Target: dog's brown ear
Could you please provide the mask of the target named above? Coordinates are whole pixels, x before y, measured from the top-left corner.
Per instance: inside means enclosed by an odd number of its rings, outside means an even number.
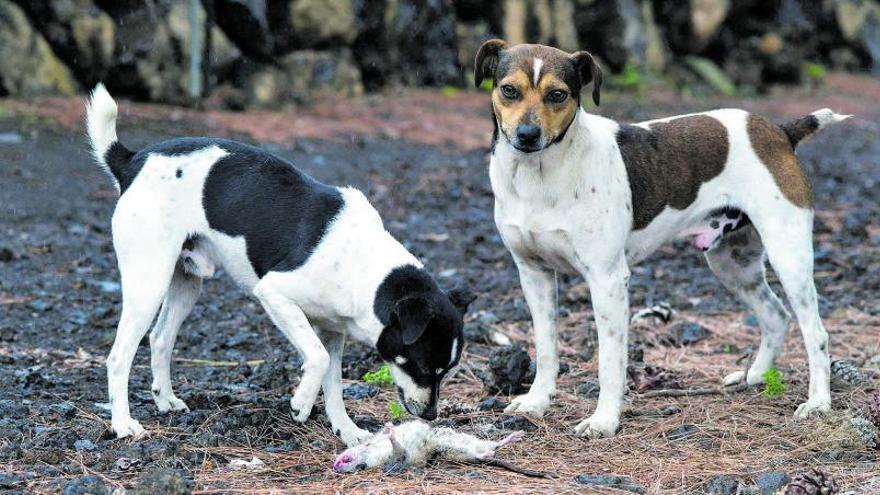
[[[590,53],[586,51],[579,51],[571,54],[571,59],[578,73],[582,88],[591,82],[593,83],[592,98],[595,104],[599,107],[600,99],[600,91],[603,79],[601,68]]]
[[[480,87],[484,79],[493,76],[498,64],[498,56],[499,52],[507,47],[507,43],[499,39],[490,39],[482,44],[477,52],[475,60],[474,79],[475,87]]]

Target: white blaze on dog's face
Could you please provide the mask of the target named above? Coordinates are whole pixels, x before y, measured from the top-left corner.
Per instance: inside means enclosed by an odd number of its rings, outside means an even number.
[[[569,54],[555,48],[538,45],[525,44],[509,47],[502,40],[489,40],[482,45],[476,56],[475,83],[478,87],[486,77],[494,81],[492,103],[496,126],[496,140],[498,132],[517,150],[528,153],[540,151],[563,138],[568,128],[573,121],[580,104],[580,92],[582,87],[593,82],[593,101],[599,105],[599,92],[602,80],[601,70],[588,52],[583,51]]]

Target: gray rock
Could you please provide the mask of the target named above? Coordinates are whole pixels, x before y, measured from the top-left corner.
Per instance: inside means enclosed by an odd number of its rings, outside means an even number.
[[[703,340],[710,336],[711,332],[705,327],[697,323],[689,321],[682,321],[674,323],[670,327],[671,336],[666,343],[677,346],[688,346],[694,344]]]
[[[376,386],[369,384],[364,384],[356,383],[348,386],[343,389],[343,398],[353,400],[357,400],[375,396],[378,392],[378,388]]]
[[[584,485],[601,486],[623,490],[639,494],[644,494],[646,490],[631,479],[627,477],[612,475],[591,475],[583,474],[575,477],[574,482],[580,485]]]
[[[132,491],[132,495],[154,495],[158,494],[169,495],[189,495],[191,492],[186,481],[180,473],[175,470],[166,468],[162,469],[161,468],[148,471],[144,474],[136,488]]]
[[[524,416],[514,416],[504,415],[500,420],[496,421],[493,425],[495,428],[503,430],[512,430],[533,431],[537,429],[537,426]]]
[[[529,373],[531,361],[525,346],[521,343],[514,344],[494,350],[489,357],[488,367],[484,381],[485,388],[492,393],[516,394],[525,391],[525,382]]]
[[[705,486],[705,492],[709,495],[735,495],[739,492],[740,483],[739,479],[732,475],[717,475],[710,479]]]
[[[791,478],[784,472],[768,472],[759,475],[755,481],[761,495],[773,495],[779,490],[783,488],[790,482]]]
[[[63,495],[109,495],[110,491],[104,484],[102,480],[96,476],[90,475],[68,481],[63,490]]]
[[[74,448],[79,451],[84,450],[88,451],[92,451],[98,448],[96,444],[90,440],[86,439],[81,439],[74,442]]]
[[[695,425],[691,424],[686,424],[677,427],[665,433],[666,440],[672,441],[681,439],[689,437],[699,432],[700,428]]]
[[[478,407],[479,411],[495,411],[502,410],[508,405],[495,397],[491,396],[483,399],[479,402]]]
[[[576,392],[579,396],[584,397],[590,399],[594,399],[598,398],[600,390],[599,382],[591,380],[587,380],[576,387]]]

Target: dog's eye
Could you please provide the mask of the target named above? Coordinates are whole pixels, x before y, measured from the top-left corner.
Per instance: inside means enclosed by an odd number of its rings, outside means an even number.
[[[518,95],[518,91],[513,86],[509,85],[504,85],[500,87],[502,95],[506,98],[511,99],[515,99]]]
[[[552,90],[547,95],[547,100],[553,103],[559,103],[564,102],[568,95],[565,91],[561,90]]]

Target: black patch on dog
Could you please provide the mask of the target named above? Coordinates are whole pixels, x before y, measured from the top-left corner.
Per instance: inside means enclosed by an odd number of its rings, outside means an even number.
[[[780,125],[780,126],[787,136],[791,144],[792,148],[796,147],[799,142],[819,129],[819,120],[813,115],[808,115],[806,116]]]
[[[248,258],[256,274],[261,278],[270,271],[291,271],[303,265],[322,239],[328,227],[345,203],[338,189],[321,183],[296,169],[292,164],[259,148],[227,140],[200,138],[189,138],[186,144],[203,148],[216,145],[230,153],[213,164],[205,182],[203,192],[203,205],[210,228],[231,236],[244,236]]]
[[[129,150],[119,142],[115,141],[108,149],[105,153],[103,158],[113,175],[119,183],[121,193],[124,193],[131,184],[143,166],[143,162],[139,163],[131,158],[135,157],[135,153]]]
[[[679,210],[686,209],[696,198],[701,185],[720,174],[726,162],[729,150],[729,143],[726,129],[720,121],[707,115],[695,115],[652,124],[648,129],[632,125],[621,125],[616,138],[628,175],[632,195],[633,213],[633,230],[643,229],[668,206]]]
[[[177,179],[182,178],[183,174],[183,173],[181,168],[177,168],[175,175]]]
[[[377,350],[384,360],[394,362],[395,357],[402,356],[407,359],[406,363],[398,366],[413,379],[418,386],[431,388],[431,400],[421,415],[426,418],[435,415],[440,382],[450,368],[454,367],[459,360],[464,342],[463,329],[463,317],[468,304],[474,299],[466,290],[457,290],[447,293],[440,289],[434,280],[425,270],[412,265],[406,265],[392,270],[377,288],[373,308],[375,315],[384,326],[377,343]],[[453,342],[458,339],[457,355],[450,361]],[[437,375],[438,368],[444,371]]]

